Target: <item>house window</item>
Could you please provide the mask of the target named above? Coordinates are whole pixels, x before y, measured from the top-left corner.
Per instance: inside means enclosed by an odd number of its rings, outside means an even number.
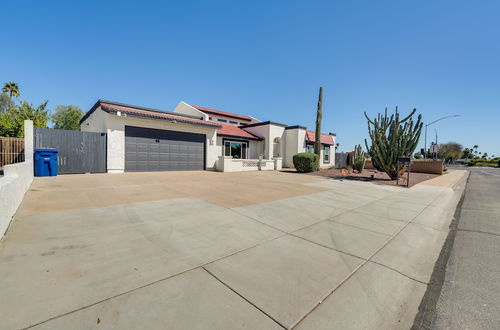
[[[211,117],[209,117],[209,120],[212,121],[214,119]]]
[[[230,124],[233,124],[238,125],[238,122],[234,121],[229,121]]]
[[[323,151],[324,163],[329,163],[330,161],[330,146],[323,146]]]
[[[307,144],[306,147],[306,152],[308,152],[313,153],[314,151],[314,146],[310,144]]]
[[[218,122],[222,122],[226,123],[228,121],[225,119],[218,118],[218,120],[217,118]]]
[[[224,156],[231,156],[235,159],[247,159],[248,149],[248,143],[246,142],[234,141],[225,141],[224,144]]]

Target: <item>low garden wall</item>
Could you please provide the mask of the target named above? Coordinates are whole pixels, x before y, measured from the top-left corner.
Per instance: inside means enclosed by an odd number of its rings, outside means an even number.
[[[11,220],[16,212],[18,207],[23,199],[26,192],[29,188],[33,180],[34,173],[33,156],[33,121],[24,121],[24,128],[25,132],[24,143],[25,161],[18,163],[4,166],[4,175],[0,179],[0,239],[4,235],[9,226]]]
[[[220,172],[238,172],[243,171],[278,170],[282,170],[282,158],[275,158],[271,160],[267,159],[234,159],[230,156],[219,156],[216,166],[216,170]]]
[[[413,160],[411,164],[411,172],[418,173],[423,173],[434,174],[443,175],[443,162],[440,160],[432,161],[434,160]],[[366,160],[364,169],[375,169],[371,160]]]
[[[33,161],[24,162],[10,165],[6,165],[4,168],[4,176],[0,178],[0,238],[4,235],[9,225],[11,220],[33,180]]]
[[[443,161],[439,160],[434,161],[430,160],[413,160],[411,164],[411,172],[418,173],[422,173],[435,174],[442,175],[443,173]]]

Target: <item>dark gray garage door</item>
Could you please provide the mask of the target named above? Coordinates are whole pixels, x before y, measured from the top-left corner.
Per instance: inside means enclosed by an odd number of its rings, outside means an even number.
[[[205,167],[205,135],[181,132],[126,126],[125,129],[125,171],[164,171],[187,170],[203,170]]]

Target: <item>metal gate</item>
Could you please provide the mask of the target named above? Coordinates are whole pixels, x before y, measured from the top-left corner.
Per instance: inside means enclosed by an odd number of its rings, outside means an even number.
[[[106,133],[99,133],[52,129],[34,128],[35,137],[34,142],[35,148],[54,148],[58,150],[58,162],[60,174],[89,173],[102,173],[106,172],[106,146],[107,138]]]
[[[345,167],[349,165],[352,165],[350,161],[349,153],[345,153],[343,152],[341,153],[335,153],[335,167],[337,168],[341,168]]]

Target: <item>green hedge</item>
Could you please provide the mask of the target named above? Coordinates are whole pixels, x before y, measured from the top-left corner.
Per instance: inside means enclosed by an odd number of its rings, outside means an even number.
[[[491,167],[500,166],[500,160],[494,159],[486,160],[488,159],[478,158],[473,158],[475,159],[471,159],[467,164],[469,166],[489,167]]]
[[[303,153],[299,153],[294,155],[293,158],[293,164],[297,171],[302,173],[311,172],[319,170],[319,163],[320,159],[319,155],[318,155],[314,153],[305,152]]]

